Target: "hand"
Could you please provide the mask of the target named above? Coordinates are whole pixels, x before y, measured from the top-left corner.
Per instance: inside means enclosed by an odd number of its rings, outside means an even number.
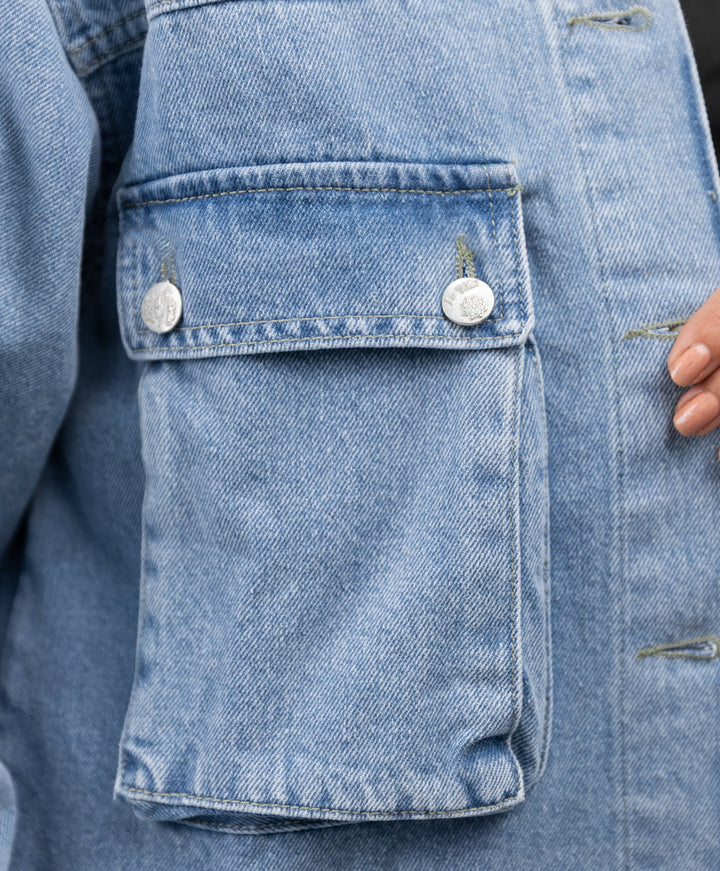
[[[684,435],[703,435],[710,432],[720,425],[720,288],[718,288],[682,327],[670,351],[667,362],[672,380],[680,386],[694,385],[681,396],[676,406],[673,422],[677,430]]]

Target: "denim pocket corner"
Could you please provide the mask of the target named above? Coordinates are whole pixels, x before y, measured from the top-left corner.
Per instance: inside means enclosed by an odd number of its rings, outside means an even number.
[[[136,672],[123,733],[115,791],[144,816],[241,833],[268,832],[370,820],[426,819],[492,813],[517,805],[543,768],[549,730],[549,682],[547,454],[542,390],[517,182],[513,166],[335,163],[248,167],[163,179],[119,192],[118,306],[123,337],[129,356],[145,362],[139,390],[145,488],[140,616]],[[444,317],[439,303],[444,287],[468,267],[494,288],[495,306],[486,322],[463,328]],[[161,278],[174,279],[183,297],[183,320],[162,336],[144,328],[139,309],[143,291]],[[457,257],[463,249],[472,253],[472,267]]]

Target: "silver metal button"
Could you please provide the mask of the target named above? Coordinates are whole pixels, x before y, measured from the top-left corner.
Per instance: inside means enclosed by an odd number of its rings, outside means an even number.
[[[169,281],[162,281],[155,284],[147,291],[141,306],[142,319],[149,330],[158,333],[166,333],[173,329],[178,323],[182,314],[182,299],[179,289]]]
[[[494,304],[494,293],[488,284],[474,277],[464,277],[455,280],[447,286],[443,293],[441,303],[443,312],[448,319],[460,325],[467,326],[479,324],[491,314]]]

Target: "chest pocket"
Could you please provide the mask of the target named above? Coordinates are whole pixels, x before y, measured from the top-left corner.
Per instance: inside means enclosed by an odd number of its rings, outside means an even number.
[[[544,411],[517,176],[512,164],[456,165],[369,163],[307,163],[215,170],[155,181],[119,191],[118,313],[127,354],[142,364],[139,401],[145,484],[140,616],[135,677],[121,741],[115,792],[142,816],[240,833],[271,832],[352,822],[470,816],[508,809],[520,802],[543,770],[549,733],[548,524]],[[492,310],[481,323],[456,323],[483,315],[481,303],[456,298],[451,320],[442,309],[443,292],[450,282],[475,275],[492,289]]]

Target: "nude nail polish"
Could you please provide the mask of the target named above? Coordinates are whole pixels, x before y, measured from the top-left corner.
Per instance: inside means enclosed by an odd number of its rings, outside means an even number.
[[[686,385],[693,383],[707,366],[710,361],[711,355],[710,349],[702,343],[695,343],[686,349],[682,354],[669,368],[671,377],[677,384]]]
[[[703,391],[679,410],[672,421],[678,429],[683,429],[686,434],[693,434],[701,429],[720,414],[720,400],[713,394],[707,391]]]

